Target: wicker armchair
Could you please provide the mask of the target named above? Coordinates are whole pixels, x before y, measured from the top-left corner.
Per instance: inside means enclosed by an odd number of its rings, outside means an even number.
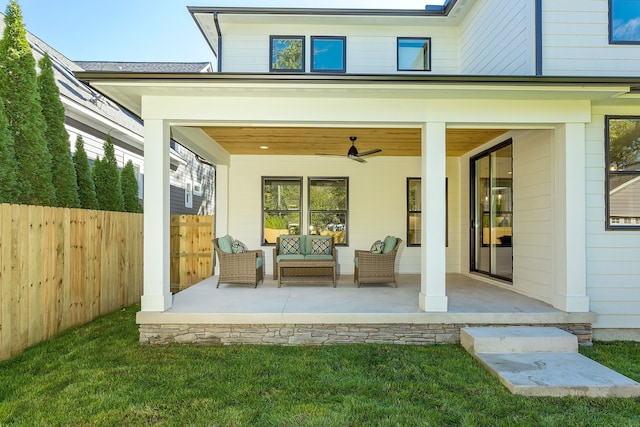
[[[355,250],[354,254],[356,259],[354,274],[354,281],[359,287],[364,283],[376,284],[383,283],[390,283],[397,287],[395,272],[395,260],[398,249],[403,239],[397,238],[395,247],[389,253],[373,254],[369,251],[363,250]]]
[[[213,240],[214,249],[219,261],[220,267],[219,277],[217,286],[218,288],[220,283],[245,284],[250,284],[256,287],[258,283],[264,281],[264,263],[262,250],[250,250],[244,253],[227,253],[221,250],[218,244],[218,238]]]

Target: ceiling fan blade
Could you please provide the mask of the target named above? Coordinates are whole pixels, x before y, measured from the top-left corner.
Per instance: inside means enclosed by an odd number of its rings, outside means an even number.
[[[383,150],[379,148],[375,148],[377,149],[374,149],[359,153],[359,155],[360,157],[369,155],[381,152]]]
[[[347,157],[350,159],[357,161],[361,163],[366,163],[366,161],[359,156],[355,155],[348,155]]]

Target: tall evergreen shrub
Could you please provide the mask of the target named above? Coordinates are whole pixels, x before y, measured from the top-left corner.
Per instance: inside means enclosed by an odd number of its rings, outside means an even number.
[[[16,174],[17,164],[15,156],[13,137],[9,129],[8,121],[4,112],[4,104],[0,98],[0,203],[15,203],[17,194],[17,187]]]
[[[78,134],[75,144],[75,152],[73,156],[73,162],[75,167],[79,198],[81,207],[85,209],[99,209],[95,186],[87,155],[84,146],[84,142],[82,136]]]
[[[143,211],[142,206],[138,197],[138,184],[133,165],[130,159],[121,172],[121,182],[124,205],[124,210],[127,212],[141,213]]]
[[[99,208],[102,210],[115,211],[124,211],[124,204],[120,180],[120,172],[118,171],[114,148],[110,135],[108,135],[104,144],[104,158],[94,164],[93,174]]]
[[[47,54],[39,61],[40,73],[38,77],[38,87],[43,115],[47,124],[45,135],[52,161],[52,180],[55,190],[58,206],[76,208],[80,207],[76,177],[70,150],[69,137],[64,125],[65,113],[63,105],[60,99],[59,90],[55,82],[53,67],[50,56]]]
[[[42,114],[35,67],[35,61],[28,43],[20,9],[16,1],[11,0],[6,10],[3,38],[0,42],[0,98],[4,100],[5,112],[14,141],[14,148],[17,161],[17,176],[20,181],[20,189],[16,202],[21,203],[54,206],[56,200],[51,171],[51,158],[45,138],[46,123]]]

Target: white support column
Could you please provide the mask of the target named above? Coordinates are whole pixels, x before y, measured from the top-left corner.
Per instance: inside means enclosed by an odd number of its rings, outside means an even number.
[[[554,194],[553,217],[554,230],[553,279],[553,307],[569,312],[589,312],[589,299],[586,292],[586,231],[585,136],[585,123],[567,123],[557,127],[554,148]]]
[[[221,237],[228,234],[229,230],[228,228],[229,224],[228,220],[229,206],[229,166],[225,165],[216,165],[215,195],[215,237]],[[219,266],[216,262],[215,269],[215,274],[219,274]]]
[[[169,162],[170,132],[168,123],[162,120],[154,120],[146,119],[144,125],[144,161],[145,167],[144,200],[144,287],[141,301],[142,311],[164,311],[172,306],[172,296],[170,290],[170,248],[169,181]]]
[[[429,312],[446,312],[448,308],[448,299],[446,295],[446,143],[446,123],[438,122],[436,123],[427,123],[422,132],[422,186],[421,204],[422,208],[421,229],[421,291],[419,297],[419,305],[422,310]]]

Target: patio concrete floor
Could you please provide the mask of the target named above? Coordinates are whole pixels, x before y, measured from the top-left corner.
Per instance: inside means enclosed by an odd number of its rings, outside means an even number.
[[[357,288],[351,275],[340,275],[336,289],[329,285],[284,285],[278,289],[277,282],[269,276],[256,288],[246,285],[221,284],[218,289],[216,275],[174,295],[173,306],[163,313],[139,312],[139,323],[150,320],[161,321],[156,315],[162,314],[164,322],[239,323],[281,323],[285,322],[300,323],[352,322],[369,323],[484,323],[488,324],[593,323],[597,317],[592,313],[566,313],[542,302],[464,275],[450,274],[447,278],[448,311],[444,313],[426,312],[419,309],[420,275],[398,275],[398,289],[387,285],[367,285]]]

